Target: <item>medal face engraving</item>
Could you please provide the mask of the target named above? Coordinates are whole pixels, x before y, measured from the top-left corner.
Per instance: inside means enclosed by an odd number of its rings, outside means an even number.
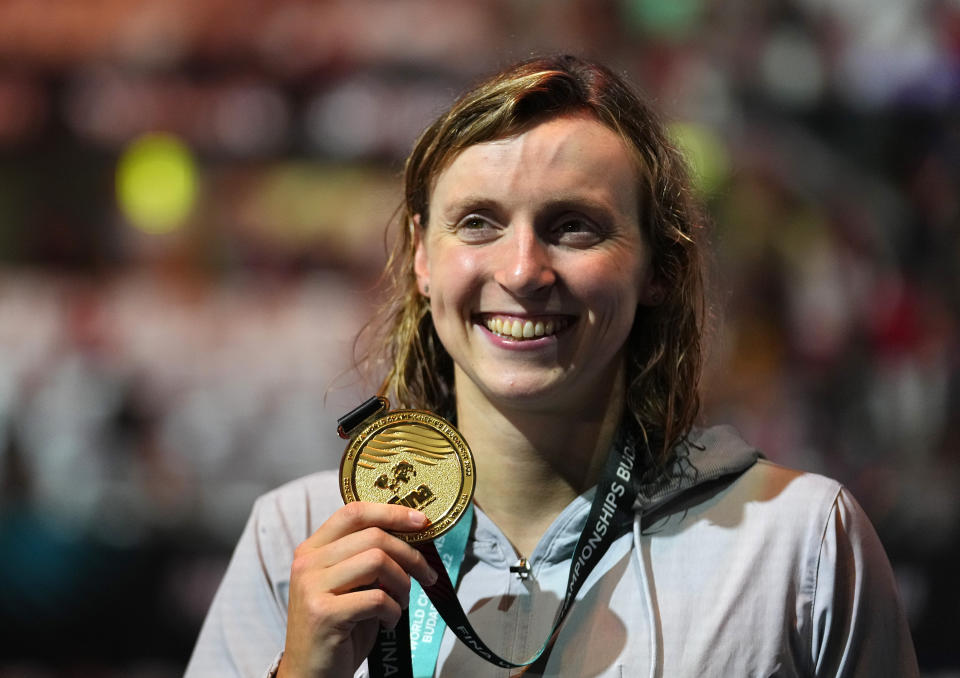
[[[395,533],[397,537],[412,543],[432,540],[452,528],[471,501],[475,483],[475,472],[472,453],[458,431],[447,421],[429,412],[417,410],[400,410],[386,413],[369,424],[352,439],[345,452],[340,467],[340,488],[344,502],[359,501],[400,504],[422,511],[430,521],[429,527],[419,532]]]

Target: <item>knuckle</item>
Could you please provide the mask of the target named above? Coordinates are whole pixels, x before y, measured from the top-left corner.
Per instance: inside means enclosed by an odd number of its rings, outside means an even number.
[[[390,607],[393,600],[391,596],[387,592],[382,589],[376,588],[378,589],[371,589],[372,597],[374,603],[377,607],[384,608]]]
[[[350,502],[340,509],[342,518],[348,527],[354,528],[362,524],[364,512],[362,506],[356,502]]]
[[[380,548],[386,548],[391,536],[381,528],[377,527],[371,527],[366,529],[364,535],[371,545]]]
[[[402,558],[406,549],[411,548],[394,535],[384,530],[379,530],[376,540],[376,546],[385,552],[395,554]]]
[[[298,579],[303,576],[308,569],[307,559],[302,555],[295,557],[291,564],[291,579]]]
[[[322,627],[326,624],[330,615],[330,607],[324,597],[312,596],[305,601],[305,607],[308,619],[314,627]]]
[[[388,553],[381,548],[375,548],[368,549],[367,556],[372,566],[378,569],[389,565],[392,561],[392,560]]]
[[[294,550],[293,554],[294,562],[304,559],[307,553],[310,549],[304,541],[298,545]]]
[[[304,544],[302,544],[295,549],[293,559],[291,565],[291,575],[300,575],[312,569],[312,565],[315,560],[315,549],[309,547]]]

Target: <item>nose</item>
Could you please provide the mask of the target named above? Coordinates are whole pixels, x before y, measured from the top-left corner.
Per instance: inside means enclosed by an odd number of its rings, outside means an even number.
[[[494,277],[501,286],[517,296],[531,296],[540,291],[548,289],[556,282],[556,274],[547,245],[537,235],[534,228],[514,227],[514,237],[503,240],[504,252]]]

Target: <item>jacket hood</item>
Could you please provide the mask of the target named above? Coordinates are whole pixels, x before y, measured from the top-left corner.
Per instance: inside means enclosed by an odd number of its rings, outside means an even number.
[[[641,475],[638,482],[638,494],[633,507],[635,512],[646,513],[668,502],[693,488],[724,477],[737,475],[749,468],[762,456],[760,452],[742,439],[733,427],[724,425],[701,429],[694,429],[676,448],[671,462],[666,468]]]

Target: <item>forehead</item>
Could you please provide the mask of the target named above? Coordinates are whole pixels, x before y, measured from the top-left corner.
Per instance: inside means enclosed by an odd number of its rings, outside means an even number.
[[[601,200],[630,215],[636,211],[638,174],[634,157],[620,135],[591,116],[575,115],[548,119],[516,135],[469,146],[455,156],[437,176],[431,202],[442,203],[466,193],[481,191],[497,191],[506,198],[529,199],[533,193],[545,198],[553,194],[568,198],[580,196],[592,200]]]

